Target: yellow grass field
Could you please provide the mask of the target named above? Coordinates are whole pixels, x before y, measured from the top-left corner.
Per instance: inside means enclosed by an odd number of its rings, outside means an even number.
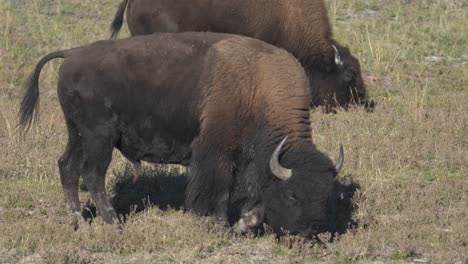
[[[40,119],[24,137],[19,136],[15,129],[19,104],[23,94],[23,85],[39,59],[51,51],[84,45],[110,36],[109,27],[120,0],[0,0],[0,263],[299,263],[468,263],[468,153],[468,81],[468,2],[459,0],[326,0],[337,41],[350,47],[353,54],[360,59],[368,91],[377,104],[374,112],[368,113],[359,108],[327,115],[318,110],[312,111],[313,140],[320,149],[336,159],[338,144],[343,143],[345,150],[345,164],[339,179],[343,186],[358,186],[351,201],[343,201],[344,207],[353,209],[352,220],[358,225],[329,241],[330,234],[321,235],[322,243],[307,243],[295,237],[287,237],[278,242],[271,233],[256,237],[252,235],[240,236],[217,225],[212,219],[199,217],[179,210],[185,168],[145,164],[143,177],[135,184],[130,183],[131,172],[125,159],[116,151],[107,176],[108,188],[120,213],[130,213],[123,226],[123,234],[115,233],[115,226],[103,224],[100,218],[76,231],[69,225],[58,173],[57,161],[65,147],[67,137],[65,124],[57,98],[56,85],[60,60],[54,60],[44,67],[40,81]],[[79,193],[83,205],[90,204],[90,195],[84,189]],[[119,37],[129,36],[125,27]]]

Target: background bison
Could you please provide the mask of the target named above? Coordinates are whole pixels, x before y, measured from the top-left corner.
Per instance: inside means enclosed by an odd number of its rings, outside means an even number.
[[[308,104],[310,100],[308,80],[296,59],[283,50],[251,38],[214,33],[179,33],[149,35],[114,41],[102,41],[83,47],[49,54],[38,63],[21,104],[20,124],[24,129],[31,123],[38,98],[38,78],[44,63],[55,58],[66,58],[60,67],[57,91],[69,133],[67,147],[59,162],[60,175],[67,205],[73,214],[79,218],[78,179],[82,176],[103,219],[110,224],[118,221],[117,215],[109,201],[105,189],[105,176],[115,146],[128,159],[133,162],[143,160],[158,163],[178,163],[191,165],[185,201],[186,207],[202,215],[214,215],[219,219],[231,224],[245,216],[240,223],[242,231],[266,222],[278,233],[285,229],[308,238],[318,232],[326,220],[328,202],[333,195],[333,182],[343,163],[342,148],[338,165],[334,165],[327,156],[317,150],[312,142]]]
[[[129,28],[132,35],[140,35],[158,32],[209,31],[231,33],[253,37],[285,49],[295,55],[304,67],[311,82],[311,106],[324,106],[327,111],[336,106],[347,108],[350,103],[363,104],[373,108],[373,103],[369,101],[361,74],[360,63],[348,50],[333,39],[332,32],[327,13],[323,0],[297,0],[293,1],[279,0],[260,1],[254,0],[227,0],[217,1],[195,0],[124,0],[119,7],[111,27],[114,38],[122,25],[125,8],[127,6],[127,19]]]

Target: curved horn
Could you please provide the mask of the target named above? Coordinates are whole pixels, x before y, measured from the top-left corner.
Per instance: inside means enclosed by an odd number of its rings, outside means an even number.
[[[332,45],[333,48],[335,52],[335,64],[340,66],[343,65],[343,62],[340,55],[338,50],[335,45]]]
[[[286,180],[290,178],[292,176],[292,172],[291,169],[288,169],[281,166],[279,162],[279,157],[281,150],[282,147],[286,140],[287,140],[288,136],[286,136],[275,149],[271,157],[270,162],[270,168],[273,174],[277,177],[282,180]]]
[[[344,157],[343,145],[341,144],[340,143],[339,155],[338,159],[335,165],[335,169],[337,173],[338,174],[342,168],[343,167]]]

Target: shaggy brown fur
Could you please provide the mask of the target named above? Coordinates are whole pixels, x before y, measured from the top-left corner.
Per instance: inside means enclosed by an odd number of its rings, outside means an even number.
[[[65,58],[59,70],[58,94],[69,133],[67,148],[59,161],[60,174],[67,205],[75,216],[79,214],[78,179],[82,176],[104,221],[111,223],[119,220],[105,193],[105,174],[112,157],[112,150],[117,147],[131,162],[179,163],[191,166],[185,201],[186,207],[202,215],[212,214],[231,224],[239,220],[242,214],[249,218],[244,221],[251,228],[254,213],[257,225],[267,221],[279,234],[283,228],[307,237],[319,231],[320,225],[326,222],[327,200],[332,196],[333,182],[338,170],[327,156],[318,151],[311,140],[309,105],[310,97],[308,81],[300,64],[287,52],[258,40],[235,35],[192,32],[194,33],[158,34],[113,41],[102,41],[79,48],[51,53],[42,59],[37,65],[22,102],[20,112],[20,126],[26,128],[31,123],[38,98],[38,80],[41,69],[46,62],[55,58]],[[271,160],[291,169],[288,179],[273,174]],[[278,144],[285,136],[289,136],[281,157],[272,155]]]
[[[253,37],[285,49],[293,54],[299,60],[306,70],[312,84],[318,81],[318,85],[313,84],[311,106],[325,105],[328,110],[337,105],[347,108],[349,104],[354,102],[372,106],[368,100],[364,83],[362,79],[359,61],[348,50],[333,39],[331,28],[323,0],[189,0],[124,0],[121,4],[112,25],[112,36],[115,37],[122,24],[126,5],[127,7],[127,19],[129,28],[132,35],[139,35],[162,32],[207,31],[231,33]],[[341,56],[343,65],[336,65],[335,60],[335,52],[332,45],[336,46]]]

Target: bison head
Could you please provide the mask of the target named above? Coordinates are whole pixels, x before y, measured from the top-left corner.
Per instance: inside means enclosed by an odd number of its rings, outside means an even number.
[[[350,104],[364,105],[369,110],[374,107],[374,103],[368,99],[364,82],[362,78],[360,63],[350,52],[348,48],[337,45],[332,45],[334,52],[334,56],[331,63],[332,66],[320,71],[313,69],[309,69],[308,72],[311,84],[311,91],[312,97],[311,106],[324,106],[327,112],[331,111],[334,107],[340,106],[347,109]]]
[[[270,159],[270,168],[272,179],[271,183],[264,192],[261,202],[244,214],[239,222],[239,227],[240,231],[244,231],[264,222],[270,225],[277,234],[281,234],[286,231],[292,234],[298,234],[306,238],[309,238],[321,231],[323,226],[327,221],[327,205],[333,193],[333,180],[341,168],[343,163],[343,150],[340,146],[340,156],[335,166],[328,157],[322,153],[317,151],[295,151],[287,152],[283,155],[282,159],[290,168],[285,168],[280,164],[279,159],[281,149],[286,140],[287,136],[277,147],[274,151]]]

